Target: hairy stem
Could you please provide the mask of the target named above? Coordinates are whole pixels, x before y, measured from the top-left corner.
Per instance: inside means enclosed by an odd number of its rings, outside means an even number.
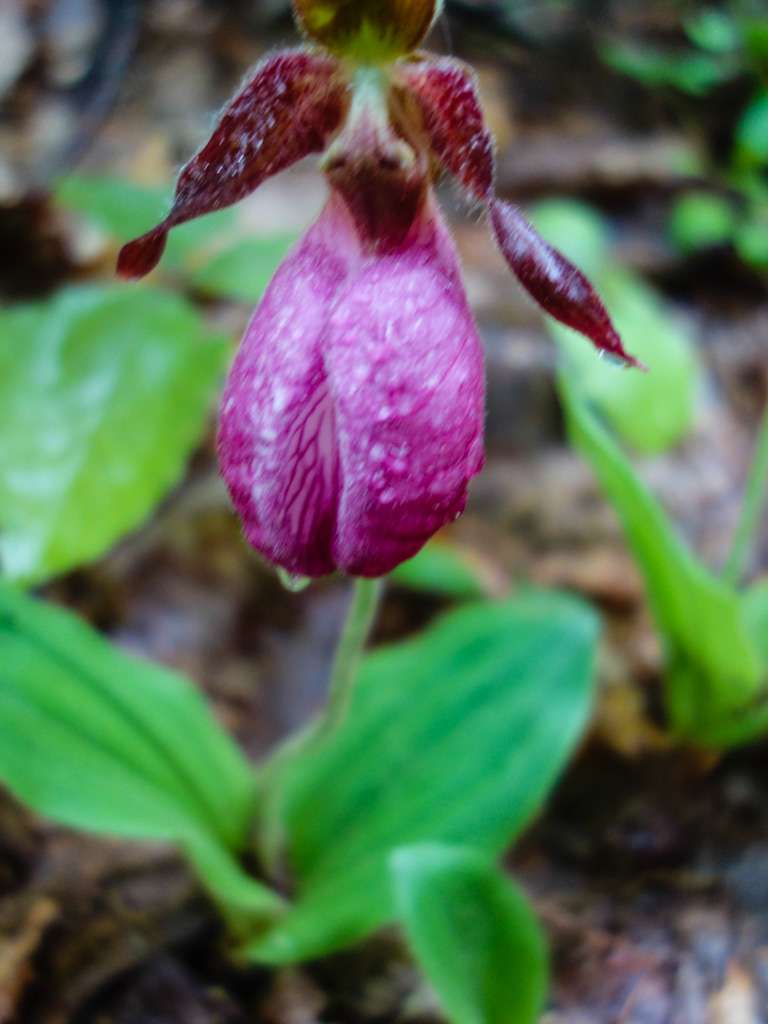
[[[768,407],[764,413],[758,436],[755,452],[746,487],[740,518],[734,534],[729,555],[724,566],[723,575],[724,580],[734,586],[738,585],[746,569],[754,537],[757,531],[764,508],[768,486]]]

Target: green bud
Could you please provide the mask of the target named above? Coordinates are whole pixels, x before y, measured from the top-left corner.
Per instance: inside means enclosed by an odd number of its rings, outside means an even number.
[[[335,54],[363,62],[380,62],[395,59],[411,52],[423,41],[442,6],[442,0],[294,0],[295,15],[300,26],[310,38]]]

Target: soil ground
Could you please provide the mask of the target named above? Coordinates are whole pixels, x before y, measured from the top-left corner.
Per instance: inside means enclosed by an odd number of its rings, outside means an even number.
[[[580,592],[600,608],[607,622],[601,658],[601,700],[593,727],[544,812],[509,858],[509,867],[528,890],[551,938],[554,968],[548,1024],[746,1024],[768,1020],[768,746],[760,745],[720,758],[674,747],[663,732],[658,712],[662,659],[639,577],[588,469],[566,446],[553,385],[553,350],[536,313],[509,280],[481,225],[445,191],[489,359],[489,460],[455,538],[472,549],[499,587],[531,580]],[[765,282],[724,247],[685,259],[664,240],[670,202],[685,185],[676,156],[695,146],[716,165],[750,85],[738,79],[704,102],[642,87],[606,68],[595,51],[597,37],[677,39],[679,20],[667,3],[615,3],[533,4],[503,31],[477,3],[454,4],[433,42],[476,62],[499,143],[500,190],[522,202],[556,194],[585,198],[609,216],[618,236],[617,258],[649,277],[696,336],[708,376],[694,436],[674,452],[647,462],[648,478],[697,548],[716,562],[735,518],[757,417],[768,392],[768,303]],[[369,1024],[439,1019],[394,933],[302,970],[241,972],[231,967],[215,916],[174,854],[164,847],[102,841],[48,826],[3,795],[0,799],[0,1024],[237,1024],[241,1022]],[[177,0],[111,4],[101,34],[92,31],[100,3],[63,2],[58,32],[43,36],[46,0],[29,0],[34,26],[15,38],[0,14],[0,289],[7,300],[46,295],[62,283],[104,273],[112,256],[48,204],[40,188],[77,158],[81,167],[156,182],[170,182],[175,168],[199,143],[216,109],[263,50],[292,33],[281,6]],[[210,439],[197,455],[186,481],[149,524],[103,561],[45,588],[47,596],[71,606],[124,646],[183,669],[204,688],[227,726],[254,757],[306,718],[319,701],[344,607],[344,583],[332,580],[298,595],[285,593],[267,570],[247,555],[216,474]],[[322,183],[311,165],[303,165],[266,187],[242,213],[263,229],[301,230],[322,200]],[[444,603],[392,587],[375,638],[394,639],[419,629]],[[207,306],[211,321],[236,334],[248,318],[247,307],[224,302]],[[755,551],[753,577],[768,570],[768,532]]]

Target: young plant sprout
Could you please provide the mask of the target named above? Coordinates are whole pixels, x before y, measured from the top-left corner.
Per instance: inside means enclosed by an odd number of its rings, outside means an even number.
[[[504,257],[524,288],[550,315],[587,336],[600,351],[632,367],[640,364],[626,352],[598,296],[582,273],[538,235],[516,207],[494,195],[494,143],[483,117],[473,72],[458,60],[436,57],[417,50],[441,9],[439,0],[294,0],[295,18],[309,41],[302,47],[273,54],[260,63],[221,115],[210,139],[180,173],[172,210],[161,224],[121,250],[119,272],[138,279],[158,265],[170,228],[243,199],[268,178],[308,155],[319,152],[331,195],[320,217],[278,271],[248,327],[225,388],[217,437],[221,468],[250,543],[272,563],[294,576],[317,577],[339,570],[354,577],[380,577],[417,552],[438,529],[463,513],[469,482],[483,464],[484,373],[481,347],[462,283],[457,252],[432,194],[436,170],[450,171],[472,202],[484,208]]]

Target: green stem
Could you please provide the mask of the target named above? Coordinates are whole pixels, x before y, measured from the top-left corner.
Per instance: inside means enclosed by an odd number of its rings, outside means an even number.
[[[383,580],[372,580],[357,578],[354,582],[353,594],[337,649],[331,673],[326,706],[318,718],[286,741],[270,758],[264,766],[260,780],[262,800],[258,842],[266,868],[272,875],[276,872],[284,842],[283,795],[283,773],[287,765],[298,757],[305,756],[321,741],[334,733],[344,723],[350,706],[361,659],[378,607],[383,590]]]
[[[327,704],[318,726],[318,735],[326,735],[337,730],[346,718],[351,701],[362,655],[377,612],[383,589],[383,580],[357,578],[354,583],[353,594],[335,657],[330,679]]]
[[[766,409],[760,428],[754,456],[746,488],[741,514],[733,538],[730,551],[723,572],[723,579],[733,586],[737,586],[745,572],[752,543],[760,522],[764,507],[768,488],[768,409]]]

